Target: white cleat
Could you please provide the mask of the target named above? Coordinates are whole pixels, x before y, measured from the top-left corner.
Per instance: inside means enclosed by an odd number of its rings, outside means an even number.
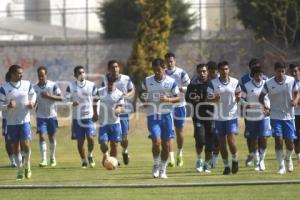
[[[290,160],[286,160],[286,166],[287,164],[286,168],[287,166],[287,171],[290,172],[292,172],[294,169],[292,159],[288,159]]]
[[[286,172],[286,170],[284,166],[281,166],[278,171],[277,173],[281,175],[285,174]]]
[[[261,160],[259,164],[260,169],[261,171],[265,171],[266,169],[264,160]]]
[[[255,164],[254,167],[254,171],[260,171],[260,167],[259,164]]]
[[[203,171],[203,165],[201,160],[197,160],[196,165],[196,171],[200,173]]]
[[[160,171],[159,174],[159,178],[163,179],[167,179],[168,178],[165,171]]]
[[[153,178],[158,178],[159,176],[159,165],[153,165],[152,174]]]

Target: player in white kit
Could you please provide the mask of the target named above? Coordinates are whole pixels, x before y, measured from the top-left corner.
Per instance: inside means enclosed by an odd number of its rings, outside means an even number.
[[[13,150],[18,170],[17,181],[23,179],[24,175],[22,163],[22,157],[20,151],[20,145],[24,153],[25,177],[30,178],[32,174],[30,164],[30,158],[31,152],[30,141],[32,137],[31,131],[30,116],[30,110],[34,107],[36,99],[36,95],[32,86],[29,81],[22,80],[23,69],[17,65],[12,65],[9,69],[10,78],[9,82],[4,84],[0,89],[0,98],[1,110],[7,110],[7,126],[8,140],[10,140],[13,146]]]
[[[261,93],[259,99],[260,103],[262,103],[266,109],[270,109],[271,126],[273,131],[273,136],[275,139],[275,149],[278,162],[278,174],[286,174],[286,168],[288,172],[293,172],[293,166],[291,154],[292,154],[294,147],[294,142],[293,142],[296,137],[295,133],[294,118],[294,107],[298,105],[299,97],[299,88],[297,82],[293,77],[286,75],[286,67],[284,63],[278,62],[274,64],[275,76],[266,81],[264,88]],[[269,108],[268,107],[265,102],[264,99],[267,94],[269,98],[271,103]],[[286,154],[284,157],[283,146],[284,141],[286,146]]]
[[[72,81],[66,90],[66,100],[73,103],[72,104],[73,109],[72,114],[72,139],[77,141],[77,148],[81,158],[82,164],[82,168],[87,168],[89,162],[90,167],[94,167],[95,163],[93,157],[94,142],[94,138],[96,134],[96,129],[94,121],[97,119],[97,110],[93,103],[95,97],[97,93],[96,87],[94,83],[85,79],[85,69],[81,66],[76,66],[74,69],[74,76],[77,80]],[[84,145],[85,139],[87,140],[88,153],[86,157]]]
[[[142,86],[142,90],[140,94],[140,98],[147,106],[147,123],[148,129],[150,133],[149,137],[152,141],[152,153],[154,161],[152,172],[152,176],[155,178],[167,178],[166,171],[167,162],[169,153],[170,141],[174,136],[173,127],[172,108],[173,104],[180,101],[179,90],[175,82],[171,77],[167,76],[164,72],[165,68],[164,62],[161,58],[157,58],[152,61],[152,68],[154,75],[146,77],[143,82]]]
[[[56,159],[55,155],[56,147],[56,141],[55,137],[57,130],[58,126],[56,108],[55,103],[58,101],[62,101],[63,99],[61,95],[61,91],[57,84],[47,78],[47,68],[41,65],[37,70],[37,75],[39,80],[37,84],[33,86],[37,96],[36,120],[37,122],[37,132],[39,135],[39,139],[41,155],[41,161],[39,164],[40,167],[47,167],[47,155],[46,157],[47,150],[46,135],[48,135],[50,150],[50,166],[52,167],[56,166]]]
[[[174,105],[173,113],[175,132],[176,132],[177,152],[177,156],[176,165],[181,167],[182,165],[183,167],[183,150],[184,136],[183,129],[185,124],[186,116],[186,110],[185,93],[187,89],[187,87],[190,83],[190,79],[187,73],[182,69],[177,66],[176,67],[175,54],[174,54],[170,52],[165,55],[165,60],[167,67],[165,71],[166,75],[167,75],[174,79],[178,87],[180,92],[179,97],[180,95],[180,102],[175,104]],[[171,167],[175,167],[175,162],[173,146],[173,142],[171,139],[170,144],[170,161],[168,165]]]

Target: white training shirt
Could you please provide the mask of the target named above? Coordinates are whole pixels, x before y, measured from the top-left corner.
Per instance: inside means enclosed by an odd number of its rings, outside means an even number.
[[[163,79],[159,80],[155,79],[154,75],[145,78],[142,84],[142,89],[146,91],[145,96],[146,94],[146,100],[149,104],[149,106],[147,106],[147,114],[148,116],[156,114],[162,114],[171,113],[173,108],[173,104],[171,103],[160,103],[160,95],[164,95],[170,97],[178,96],[179,94],[179,89],[177,85],[176,84],[174,79],[168,76],[164,75]]]
[[[188,75],[184,70],[180,68],[175,66],[172,70],[165,70],[165,74],[173,78],[174,79],[176,83],[179,88],[186,88],[190,83],[190,79]],[[180,102],[173,105],[176,107],[181,107],[186,105],[185,99],[185,95],[184,92],[180,92]]]
[[[290,120],[294,118],[294,107],[291,106],[291,102],[293,98],[293,92],[297,92],[299,88],[299,87],[296,81],[293,77],[286,75],[285,74],[284,80],[281,82],[277,82],[274,77],[273,77],[267,81],[266,82],[262,91],[264,94],[268,94],[271,103],[270,106],[270,118],[273,119],[286,120]]]
[[[118,105],[124,105],[124,93],[118,89],[116,87],[113,91],[109,92],[108,91],[107,87],[103,87],[98,90],[97,95],[100,101],[99,121],[101,127],[110,124],[115,124],[120,122],[120,117],[115,115],[115,110]]]
[[[72,108],[74,109],[73,110],[72,117],[74,119],[85,119],[92,118],[93,116],[93,100],[97,93],[97,90],[94,83],[85,79],[82,83],[76,80],[72,81],[66,89],[66,96],[65,96],[67,101],[74,102],[76,101],[80,104]]]
[[[61,91],[57,84],[55,82],[48,80],[47,81],[45,85],[39,85],[38,82],[35,86],[34,84],[34,89],[37,95],[37,102],[36,117],[39,118],[52,118],[57,116],[56,107],[55,105],[56,101],[48,98],[45,98],[41,96],[41,92],[47,92],[48,94],[57,96],[61,95]]]
[[[235,119],[238,117],[237,108],[237,104],[235,94],[241,91],[241,89],[239,85],[238,80],[232,77],[229,77],[229,81],[228,83],[224,83],[219,79],[221,78],[217,77],[209,82],[209,87],[208,85],[207,92],[208,98],[214,98],[215,95],[220,95],[220,101],[215,103],[215,120],[223,121]]]
[[[0,89],[0,98],[1,110],[5,110],[7,111],[7,115],[6,117],[7,121],[7,125],[17,125],[26,123],[30,122],[30,110],[27,106],[29,102],[29,101],[34,102],[36,101],[36,95],[32,86],[30,82],[26,80],[21,80],[20,82],[14,83],[9,82],[2,85]],[[7,106],[11,100],[15,100],[16,104],[16,108],[7,108]]]
[[[249,112],[246,112],[247,121],[248,120],[253,121],[257,121],[262,119],[265,118],[263,112],[263,107],[259,102],[259,98],[260,94],[263,89],[264,83],[267,81],[263,80],[259,83],[255,82],[253,79],[247,82],[243,85],[245,87],[241,87],[242,91],[242,99],[251,105],[252,104],[253,106],[253,104],[257,105],[257,108],[255,108],[255,112],[251,112],[252,109],[251,108]],[[268,97],[268,95],[266,95],[264,100],[267,107],[271,106],[270,105],[270,101]],[[257,111],[260,110],[259,112]]]
[[[115,82],[115,87],[119,90],[125,94],[127,94],[129,91],[134,89],[134,86],[129,76],[122,74],[121,73],[119,77]],[[127,98],[129,97],[124,97],[125,104],[124,107],[124,113],[129,113],[133,111],[133,107],[131,103],[130,99]],[[107,86],[107,79],[105,78],[100,86],[103,87]]]

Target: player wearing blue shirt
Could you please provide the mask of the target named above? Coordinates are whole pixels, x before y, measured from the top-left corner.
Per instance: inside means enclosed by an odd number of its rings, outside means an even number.
[[[154,161],[152,172],[152,176],[155,178],[167,178],[166,171],[167,162],[169,153],[170,144],[170,140],[174,138],[173,125],[173,121],[172,114],[173,104],[180,101],[179,90],[174,80],[170,77],[165,75],[165,68],[164,61],[159,58],[152,60],[152,68],[154,75],[146,77],[143,82],[142,86],[142,90],[140,94],[140,98],[147,106],[147,121],[148,129],[150,134],[149,137],[152,141],[152,153]]]

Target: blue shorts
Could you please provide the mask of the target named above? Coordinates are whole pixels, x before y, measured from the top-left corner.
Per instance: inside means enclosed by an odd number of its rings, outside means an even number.
[[[247,120],[246,133],[246,138],[250,138],[255,139],[257,138],[268,137],[272,135],[272,131],[270,123],[270,118],[264,118],[264,119],[257,121],[253,121]]]
[[[185,106],[180,106],[182,107],[175,107],[173,110],[174,126],[177,128],[183,128],[185,123],[186,117],[186,110]]]
[[[221,121],[215,120],[215,127],[216,135],[220,136],[224,136],[230,134],[238,134],[238,121],[237,119],[233,119],[231,120]]]
[[[73,119],[72,124],[72,139],[76,140],[84,140],[86,136],[87,137],[94,137],[96,134],[96,129],[95,124],[92,120],[91,118],[87,119]]]
[[[2,135],[5,136],[7,135],[7,123],[5,118],[2,118]]]
[[[294,121],[295,120],[285,120],[271,119],[271,124],[273,135],[273,137],[282,137],[289,140],[297,139],[296,134],[295,126]]]
[[[52,135],[55,134],[58,128],[58,123],[56,118],[55,117],[53,118],[37,118],[37,133],[41,134],[45,134],[48,133],[48,135]]]
[[[127,135],[129,130],[129,115],[125,113],[121,113],[119,117],[120,117],[120,121],[122,133],[121,131],[122,138],[124,135]]]
[[[122,132],[120,123],[116,123],[118,124],[110,124],[103,126],[101,126],[99,130],[99,134],[98,139],[99,143],[108,142],[108,141],[119,142],[121,141],[121,134]]]
[[[29,122],[27,123],[15,125],[7,125],[7,130],[8,136],[7,138],[10,143],[16,143],[21,141],[30,140],[32,139],[31,129],[31,125]]]
[[[173,138],[175,136],[173,128],[173,119],[171,113],[166,113],[168,114],[158,114],[147,116],[147,123],[148,129],[150,133],[149,138],[153,139],[157,138],[161,138],[163,140],[169,140]]]

